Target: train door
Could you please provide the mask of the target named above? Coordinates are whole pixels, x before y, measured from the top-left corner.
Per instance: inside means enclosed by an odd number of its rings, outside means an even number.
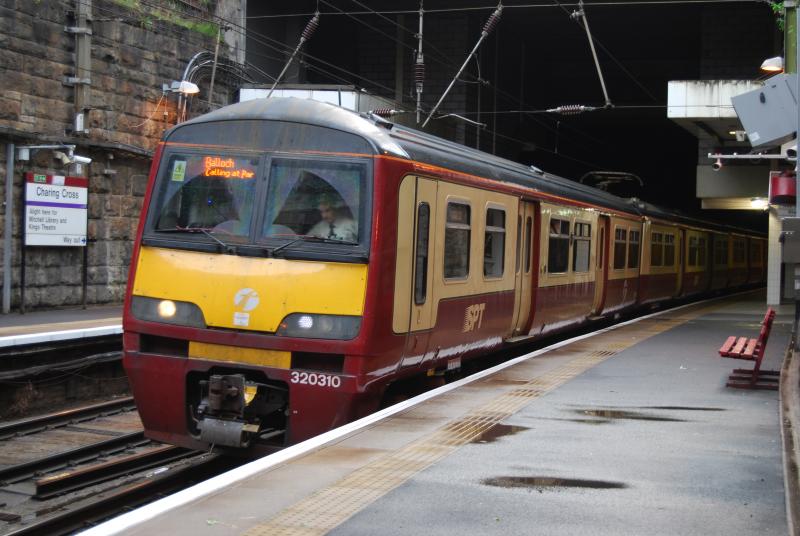
[[[595,292],[592,310],[592,315],[599,315],[602,311],[604,305],[607,277],[608,263],[607,259],[608,251],[607,243],[608,239],[609,217],[600,215],[598,219],[598,236],[595,254]]]
[[[525,334],[525,329],[529,322],[533,298],[533,276],[535,272],[533,264],[533,245],[536,204],[521,200],[519,208],[516,273],[515,290],[515,304],[512,324],[513,328],[512,336],[519,336]]]
[[[394,301],[393,332],[406,335],[401,366],[418,366],[424,359],[433,322],[432,274],[434,263],[434,254],[435,222],[437,206],[437,182],[432,180],[407,175],[402,182],[398,194],[397,262],[396,267]]]

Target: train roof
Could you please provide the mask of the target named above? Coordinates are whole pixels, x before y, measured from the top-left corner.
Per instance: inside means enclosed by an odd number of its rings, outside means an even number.
[[[242,120],[272,120],[319,126],[357,135],[366,140],[378,154],[387,154],[503,182],[520,185],[541,192],[597,205],[620,212],[674,221],[685,225],[705,228],[717,231],[762,234],[749,230],[693,218],[673,210],[650,204],[637,199],[625,199],[604,191],[553,174],[449,141],[430,134],[391,122],[374,115],[354,112],[341,107],[308,99],[275,97],[267,99],[256,99],[226,106],[178,125],[166,133],[163,139],[167,140],[177,131],[188,126],[212,122]]]

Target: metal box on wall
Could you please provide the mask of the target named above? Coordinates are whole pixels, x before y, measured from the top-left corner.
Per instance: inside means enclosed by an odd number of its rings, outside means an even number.
[[[739,118],[747,133],[750,143],[754,148],[776,146],[793,138],[797,128],[797,100],[795,95],[797,76],[793,75],[781,74],[766,80],[764,87],[730,98]]]

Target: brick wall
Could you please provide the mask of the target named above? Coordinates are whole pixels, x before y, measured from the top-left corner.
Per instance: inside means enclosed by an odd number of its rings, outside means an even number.
[[[87,300],[88,304],[118,302],[123,298],[134,237],[147,181],[152,152],[164,131],[177,122],[177,99],[172,95],[162,96],[162,84],[180,79],[194,53],[213,50],[218,29],[216,15],[231,21],[233,28],[225,32],[219,57],[237,59],[243,55],[243,32],[244,0],[220,0],[209,2],[172,2],[165,0],[91,0],[91,82],[85,122],[86,134],[72,133],[76,88],[63,84],[64,77],[75,76],[76,37],[64,31],[65,26],[75,26],[76,2],[61,0],[0,0],[0,74],[3,90],[0,94],[0,145],[75,144],[77,153],[91,157],[94,162],[80,170],[56,161],[51,150],[34,151],[29,162],[15,162],[13,181],[12,309],[20,306],[23,174],[28,171],[58,175],[81,175],[89,177],[87,269]],[[76,305],[83,300],[84,248],[28,247],[25,252],[26,308]],[[196,80],[202,92],[189,105],[189,116],[206,111],[210,70],[204,69]],[[229,103],[236,85],[218,72],[215,82],[214,107]],[[0,191],[4,191],[6,179],[6,148],[0,154]]]

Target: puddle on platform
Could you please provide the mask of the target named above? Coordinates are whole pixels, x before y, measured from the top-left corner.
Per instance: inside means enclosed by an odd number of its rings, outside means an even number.
[[[473,443],[491,443],[502,437],[516,434],[522,431],[529,430],[527,427],[502,424],[498,423],[482,433],[481,435],[471,441]]]
[[[687,422],[683,419],[680,419],[646,414],[632,411],[607,409],[575,409],[574,412],[581,415],[596,417],[603,419],[611,419],[640,420],[663,422]]]
[[[714,412],[727,411],[727,408],[709,407],[700,407],[678,406],[646,406],[639,409],[669,410],[682,411],[697,411]]]
[[[623,483],[597,480],[571,479],[552,477],[528,477],[504,476],[500,477],[489,478],[482,480],[482,484],[489,486],[507,488],[530,488],[539,490],[541,493],[544,489],[561,488],[609,489],[623,489],[629,487]]]
[[[549,420],[553,420],[567,422],[572,422],[582,424],[599,425],[612,423],[613,421],[610,419],[565,419],[555,418]]]

